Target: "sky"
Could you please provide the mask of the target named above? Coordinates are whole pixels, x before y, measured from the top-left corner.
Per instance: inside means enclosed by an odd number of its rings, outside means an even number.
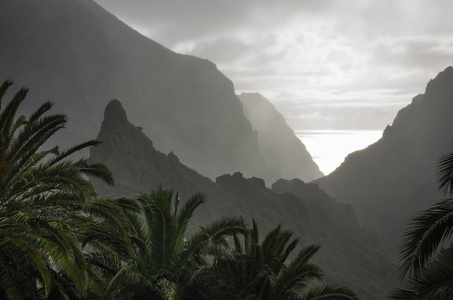
[[[366,138],[367,143],[373,142],[380,136],[375,134],[391,124],[398,110],[409,104],[414,96],[423,92],[429,80],[453,63],[453,1],[449,0],[311,0],[169,0],[95,0],[102,6],[121,20],[144,35],[174,51],[207,59],[215,63],[220,71],[233,81],[237,94],[244,92],[258,92],[270,100],[283,115],[295,132],[305,131],[305,136],[298,135],[304,143],[309,133],[321,130],[347,132],[356,138],[357,149],[363,148],[364,135],[362,131],[374,132],[373,138]],[[311,153],[323,172],[328,173],[334,166],[322,167],[316,159],[320,157],[321,153]],[[325,155],[345,156],[335,152],[335,146]],[[327,139],[320,144],[330,144]]]

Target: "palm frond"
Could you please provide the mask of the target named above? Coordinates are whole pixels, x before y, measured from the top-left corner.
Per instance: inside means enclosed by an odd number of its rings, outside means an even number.
[[[200,226],[201,231],[202,231],[213,241],[220,239],[228,235],[239,234],[245,234],[247,231],[242,220],[236,217],[223,217],[218,219],[205,226]]]
[[[321,246],[319,245],[312,244],[303,248],[298,254],[296,258],[294,259],[293,263],[297,264],[301,264],[306,263],[320,250]]]
[[[409,278],[404,282],[403,287],[392,292],[389,296],[390,299],[415,299],[419,300],[440,299],[449,299],[453,293],[453,249],[451,245],[447,250],[443,250],[436,259],[419,272],[421,274]]]
[[[48,101],[46,102],[44,102],[35,112],[31,114],[28,120],[31,123],[33,123],[39,120],[43,115],[45,113],[51,109],[53,105],[53,103]]]
[[[100,295],[102,288],[101,279],[88,264],[81,246],[84,241],[89,241],[99,249],[115,252],[119,255],[129,255],[132,248],[129,235],[130,227],[125,211],[138,211],[138,206],[126,201],[120,203],[97,201],[93,185],[86,177],[87,175],[99,178],[109,183],[113,183],[111,174],[104,165],[81,159],[75,162],[70,160],[68,156],[89,146],[98,145],[97,141],[90,141],[60,152],[57,146],[44,151],[40,150],[49,139],[66,124],[66,116],[59,114],[44,116],[53,107],[50,102],[43,103],[30,117],[20,116],[16,118],[16,114],[27,93],[27,89],[21,89],[0,112],[0,293],[0,297],[6,296],[10,299],[42,299],[48,297],[56,299],[78,299],[87,294],[89,288]],[[0,88],[0,99],[4,95],[11,82],[5,82]],[[4,264],[6,256],[10,261]]]
[[[176,221],[180,230],[179,234],[183,234],[187,228],[188,223],[192,217],[192,216],[194,212],[199,206],[205,202],[204,200],[205,196],[203,194],[199,193],[194,195],[183,205],[183,207],[178,210],[176,214]],[[180,200],[176,199],[175,198],[175,202]]]
[[[40,147],[53,135],[58,131],[63,128],[66,122],[66,115],[52,115],[44,117],[33,123],[27,123],[19,132],[8,152],[8,161],[15,161],[15,171],[19,170],[29,159],[33,155],[37,152]]]
[[[86,260],[82,252],[80,247],[74,239],[69,234],[62,232],[49,224],[47,226],[41,222],[40,226],[49,228],[45,231],[49,234],[45,237],[40,237],[37,239],[39,243],[39,248],[49,255],[50,259],[56,263],[70,278],[79,292],[83,294],[86,292],[87,282],[87,265]]]
[[[6,92],[9,87],[11,86],[13,82],[11,81],[5,80],[7,81],[4,81],[0,87],[0,110],[2,107],[2,99]]]
[[[453,199],[446,199],[436,204],[427,210],[419,213],[416,216],[409,224],[408,231],[404,234],[405,239],[402,247],[401,254],[402,265],[400,268],[400,274],[402,278],[407,274],[418,274],[427,264],[441,243],[449,238],[453,232]]]
[[[256,219],[252,219],[252,227],[250,231],[251,242],[257,244],[259,244],[259,231],[258,226],[255,220]]]
[[[136,289],[140,289],[147,290],[153,289],[154,285],[153,281],[142,274],[138,269],[135,261],[130,261],[124,265],[116,274],[109,283],[106,290],[106,296],[110,295],[116,291],[121,290],[125,286],[131,286]]]
[[[2,232],[3,241],[8,244],[14,247],[16,254],[21,253],[29,258],[34,264],[41,275],[40,279],[43,280],[45,290],[45,294],[48,295],[50,291],[51,281],[50,274],[47,263],[47,258],[40,252],[35,248],[33,243],[27,242],[31,236],[27,235],[28,238],[22,238],[22,236],[17,236],[17,234],[9,234],[5,231]],[[11,284],[10,289],[12,293],[17,287],[16,285],[20,285],[24,282],[16,282],[14,278],[19,275],[13,275],[12,271],[6,272],[11,276],[10,280],[13,280],[9,283],[1,283],[7,285]],[[12,255],[7,259],[10,260],[13,253],[10,254]],[[5,268],[5,271],[10,269],[9,268]]]
[[[15,122],[11,131],[11,133],[13,136],[18,129],[26,124],[27,124],[28,121],[25,116],[21,115],[23,116],[18,117]]]
[[[274,288],[277,295],[282,296],[288,293],[294,293],[303,292],[306,288],[309,282],[315,279],[322,280],[322,272],[320,268],[316,265],[311,263],[302,263],[296,260],[295,259],[288,267],[281,271],[275,280]]]
[[[448,152],[441,156],[437,163],[437,183],[440,191],[441,191],[445,194],[450,193],[451,196],[453,192],[453,152]]]
[[[4,290],[9,299],[14,300],[27,300],[27,295],[26,290],[23,283],[23,279],[20,273],[14,272],[8,268],[3,268],[0,272],[0,281],[2,284],[1,288]]]
[[[299,299],[304,300],[357,300],[359,299],[355,293],[351,290],[347,288],[343,287],[324,285],[319,287],[313,288],[305,292],[303,296]]]
[[[13,97],[13,98],[0,113],[0,130],[5,137],[11,137],[12,129],[15,116],[18,109],[20,105],[25,98],[27,94],[28,90],[23,88],[22,87]],[[3,84],[2,86],[2,92],[5,93],[7,86],[3,92]]]

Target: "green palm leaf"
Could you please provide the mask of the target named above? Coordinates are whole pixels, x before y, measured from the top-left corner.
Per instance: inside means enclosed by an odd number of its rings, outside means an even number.
[[[304,294],[299,300],[358,300],[358,298],[353,291],[344,287],[340,287],[324,285],[319,287],[311,289]]]
[[[394,291],[389,295],[389,298],[394,299],[412,299],[417,300],[440,299],[450,299],[453,294],[453,249],[451,245],[448,249],[441,252],[438,257],[425,268],[421,270],[420,274],[418,276],[414,276],[406,280],[402,288]]]
[[[310,245],[301,249],[291,262],[286,261],[299,243],[299,239],[292,239],[293,231],[283,230],[280,225],[268,233],[260,244],[258,226],[255,220],[252,220],[252,229],[232,232],[234,244],[232,251],[227,253],[220,251],[216,255],[212,265],[204,273],[200,271],[198,282],[202,279],[209,282],[206,293],[210,293],[209,286],[220,286],[218,293],[224,293],[221,299],[229,299],[227,296],[240,295],[239,299],[349,299],[357,299],[356,295],[347,288],[324,285],[317,288],[307,289],[308,286],[312,286],[312,281],[322,279],[322,271],[318,266],[310,261],[321,247],[317,245]],[[240,228],[246,227],[242,218],[237,220]],[[243,246],[238,234],[244,234]],[[198,283],[202,288],[204,284]]]
[[[453,193],[453,152],[449,152],[445,154],[438,160],[437,167],[437,182],[440,190],[446,194],[449,192],[451,193],[449,194]]]
[[[430,259],[435,253],[440,243],[450,238],[453,231],[453,199],[447,199],[436,204],[429,209],[420,213],[413,219],[409,225],[409,229],[405,235],[405,240],[401,252],[401,256],[403,263],[400,269],[401,275],[412,274],[419,274],[422,269],[426,266]]]
[[[7,80],[8,81],[3,82],[1,86],[0,87],[0,110],[2,107],[2,99],[5,94],[7,90],[12,84],[12,82]]]
[[[127,226],[119,225],[127,220],[124,211],[126,207],[116,206],[112,203],[101,208],[102,200],[95,204],[91,216],[90,211],[96,197],[93,185],[87,180],[86,175],[98,178],[112,185],[113,181],[110,173],[105,166],[83,159],[74,162],[69,159],[69,155],[93,145],[98,145],[97,141],[90,141],[60,152],[57,146],[49,147],[45,144],[57,132],[64,127],[67,118],[63,115],[44,115],[53,105],[47,101],[28,117],[24,116],[16,117],[16,113],[26,97],[27,90],[22,88],[0,112],[0,295],[13,299],[36,299],[46,297],[53,299],[77,299],[86,294],[90,287],[100,295],[102,287],[100,279],[88,264],[81,246],[83,241],[90,239],[92,244],[101,245],[126,253],[128,248]],[[0,88],[0,98],[2,98],[11,82],[4,82]],[[116,213],[124,217],[115,217]],[[98,219],[93,218],[94,213]],[[128,207],[132,209],[130,202]]]

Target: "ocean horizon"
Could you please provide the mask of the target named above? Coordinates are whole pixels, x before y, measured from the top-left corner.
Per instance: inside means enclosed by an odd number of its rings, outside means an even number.
[[[295,132],[296,136],[300,139],[310,153],[313,159],[325,175],[328,175],[341,165],[347,155],[351,153],[365,148],[379,140],[382,136],[382,130],[296,130]]]

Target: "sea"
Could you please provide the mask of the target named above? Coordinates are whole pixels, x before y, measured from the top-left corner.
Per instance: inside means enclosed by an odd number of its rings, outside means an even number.
[[[347,155],[352,152],[363,149],[379,140],[382,136],[382,130],[360,130],[356,131],[352,130],[296,130],[295,133],[297,137],[301,140],[322,172],[327,175],[336,169],[344,160]]]

